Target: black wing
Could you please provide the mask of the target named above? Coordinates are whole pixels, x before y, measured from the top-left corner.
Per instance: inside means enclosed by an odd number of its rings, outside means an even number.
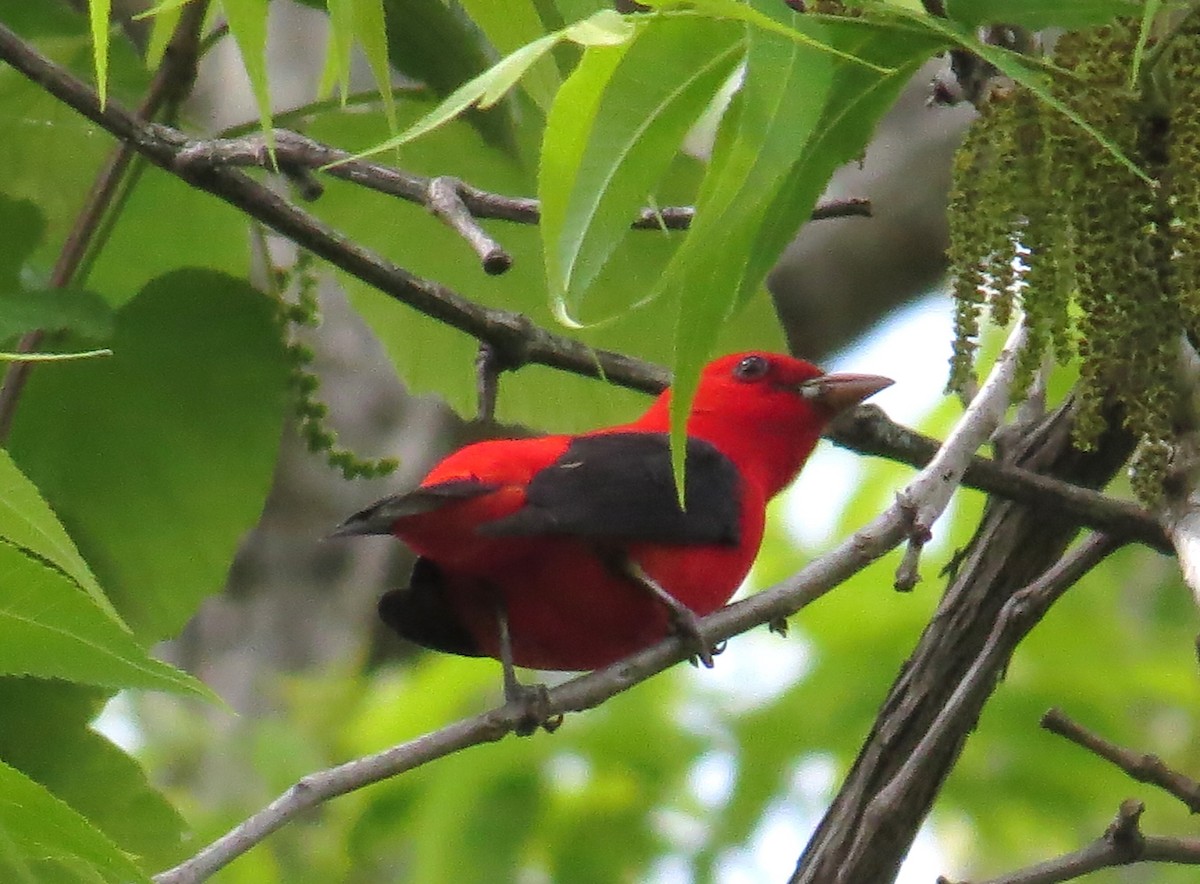
[[[410,492],[385,498],[350,516],[330,536],[390,534],[397,519],[435,510],[449,502],[485,495],[496,490],[500,486],[473,479],[460,479],[425,487],[419,487]]]
[[[686,467],[686,511],[678,507],[667,434],[630,432],[579,437],[556,462],[535,474],[526,491],[527,504],[515,514],[481,526],[480,533],[502,536],[566,535],[598,540],[640,540],[672,544],[735,544],[739,542],[740,478],[732,462],[709,443],[696,439],[688,439]]]
[[[416,560],[408,588],[386,592],[379,600],[378,613],[383,622],[404,638],[431,649],[466,656],[481,656],[475,639],[462,624],[446,598],[440,571],[435,564],[422,557]]]

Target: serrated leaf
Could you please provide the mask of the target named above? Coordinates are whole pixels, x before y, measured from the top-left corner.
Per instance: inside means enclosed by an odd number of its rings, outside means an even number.
[[[273,149],[272,109],[266,55],[268,27],[269,0],[221,0],[230,32],[236,41],[257,107],[261,131],[269,147]]]
[[[212,693],[192,676],[148,656],[125,627],[60,572],[36,560],[14,546],[0,542],[0,674],[52,678],[99,686],[169,691],[213,699]]]
[[[361,158],[402,146],[456,118],[473,105],[485,109],[499,101],[532,66],[562,40],[570,39],[583,45],[614,45],[628,38],[633,32],[621,17],[609,10],[603,10],[585,21],[542,37],[510,54],[481,74],[459,87],[431,112],[396,136],[355,156]]]
[[[6,451],[0,449],[0,537],[19,548],[29,550],[57,567],[76,582],[92,599],[95,604],[114,618],[118,616],[86,563],[58,519],[32,483],[20,472]]]
[[[115,882],[149,882],[147,876],[114,844],[80,815],[45,789],[15,769],[0,761],[0,831],[4,832],[9,842],[24,853],[26,863],[32,868],[48,862],[78,864],[80,869],[92,871],[100,880]]]
[[[190,268],[156,278],[118,312],[112,359],[39,368],[31,374],[13,423],[9,447],[12,458],[55,510],[123,618],[144,641],[174,634],[194,612],[202,598],[221,589],[242,535],[258,520],[273,475],[286,400],[287,367],[271,302],[243,281],[218,273]]]
[[[1035,30],[1058,26],[1070,30],[1106,23],[1119,16],[1137,14],[1140,4],[1134,0],[1073,0],[1066,2],[1059,0],[946,0],[946,11],[949,18],[970,27],[988,24],[1004,24],[1021,26]]]
[[[744,28],[738,24],[695,18],[655,17],[642,24],[629,46],[591,48],[559,93],[549,117],[543,146],[538,188],[542,209],[541,229],[553,309],[562,322],[577,326],[580,302],[680,148],[683,137],[739,63],[744,50]]]

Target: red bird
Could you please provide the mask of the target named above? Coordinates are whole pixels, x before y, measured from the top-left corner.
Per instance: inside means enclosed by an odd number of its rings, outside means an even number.
[[[409,587],[385,593],[378,606],[382,619],[402,636],[429,648],[456,654],[493,657],[504,662],[508,698],[521,694],[510,667],[567,670],[597,669],[663,638],[672,628],[688,637],[707,666],[712,652],[701,638],[694,621],[724,605],[744,579],[761,545],[766,503],[795,478],[830,419],[893,382],[875,375],[825,374],[807,362],[776,354],[746,353],[718,358],[704,368],[688,421],[685,509],[679,508],[668,444],[669,389],[634,422],[581,434],[479,442],[457,451],[436,465],[416,490],[384,499],[350,517],[335,534],[393,534],[419,554]]]

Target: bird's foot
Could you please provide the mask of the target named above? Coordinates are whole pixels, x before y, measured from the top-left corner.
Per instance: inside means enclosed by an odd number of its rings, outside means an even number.
[[[508,704],[515,705],[520,709],[520,716],[514,729],[517,736],[530,736],[540,728],[552,734],[563,722],[563,713],[552,713],[548,689],[545,684],[540,683],[529,685],[522,684],[514,680],[505,684],[505,697]]]
[[[768,623],[768,627],[769,631],[782,637],[787,637],[789,630],[789,624],[786,617],[778,617],[771,619]]]
[[[705,638],[699,627],[699,618],[688,607],[678,604],[668,607],[672,631],[681,638],[691,652],[689,662],[694,666],[701,664],[706,668],[713,668],[715,656],[720,654],[725,649],[725,643],[721,642],[714,645]]]

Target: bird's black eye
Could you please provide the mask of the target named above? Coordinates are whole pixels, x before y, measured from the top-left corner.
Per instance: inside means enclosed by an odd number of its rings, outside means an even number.
[[[768,373],[770,365],[767,359],[759,355],[750,355],[739,361],[733,371],[733,376],[740,381],[754,381],[763,377]]]

